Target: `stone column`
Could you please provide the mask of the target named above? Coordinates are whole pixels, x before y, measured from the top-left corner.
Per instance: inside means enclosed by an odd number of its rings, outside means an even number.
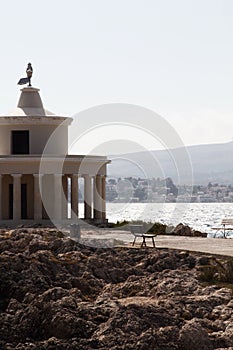
[[[23,175],[19,174],[12,174],[13,180],[13,220],[17,220],[16,221],[21,219],[21,176]]]
[[[34,180],[34,220],[41,220],[42,218],[42,200],[41,196],[42,186],[42,174],[33,174]]]
[[[84,175],[84,219],[91,219],[92,217],[92,180],[91,176],[88,175]]]
[[[71,218],[73,219],[77,219],[78,217],[78,174],[72,174],[71,179]]]
[[[106,176],[104,176],[106,175],[102,176],[102,219],[105,220],[106,218]]]
[[[63,188],[62,197],[62,218],[66,220],[68,217],[68,179],[67,175],[63,175],[62,178],[62,190]]]
[[[2,177],[4,176],[0,175],[0,219],[1,221],[3,216],[2,211]]]
[[[54,219],[60,220],[61,219],[62,209],[62,174],[54,174]]]
[[[94,219],[101,219],[102,217],[102,188],[101,177],[100,175],[96,175],[94,178],[93,190],[94,200]]]

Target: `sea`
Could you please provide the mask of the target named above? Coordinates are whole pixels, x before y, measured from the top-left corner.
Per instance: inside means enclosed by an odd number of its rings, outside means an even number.
[[[169,225],[175,226],[181,223],[186,224],[192,228],[206,233],[211,236],[217,232],[211,229],[213,227],[221,227],[221,221],[225,218],[233,218],[233,203],[118,203],[106,202],[106,213],[109,222],[113,222],[115,223],[124,221],[141,220],[145,222],[150,222],[154,223],[157,222]],[[80,217],[83,217],[84,211],[84,206],[80,202],[79,209]],[[233,237],[233,232],[228,235]]]
[[[180,223],[186,224],[193,228],[202,232],[205,232],[211,236],[215,231],[210,228],[221,226],[221,222],[223,218],[233,218],[233,203],[107,203],[106,206],[108,221],[116,223],[117,221],[130,220],[141,220],[147,222],[157,222],[175,226]]]

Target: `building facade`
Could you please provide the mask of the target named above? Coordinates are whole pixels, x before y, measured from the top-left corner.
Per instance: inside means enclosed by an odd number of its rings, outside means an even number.
[[[69,220],[76,221],[80,218],[79,213],[79,197],[78,185],[80,178],[84,178],[84,217],[85,221],[106,222],[105,191],[106,167],[109,162],[106,157],[98,156],[68,155],[68,127],[72,122],[72,118],[58,116],[44,108],[38,89],[30,86],[21,89],[21,93],[17,107],[14,111],[9,114],[0,117],[0,223],[16,224],[30,221],[42,223],[46,220],[64,221]],[[71,212],[69,208],[69,201],[71,205]]]

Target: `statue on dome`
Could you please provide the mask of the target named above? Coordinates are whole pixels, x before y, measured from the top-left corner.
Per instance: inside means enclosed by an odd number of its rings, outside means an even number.
[[[28,86],[32,86],[31,83],[31,78],[33,73],[33,69],[31,63],[28,63],[27,69],[26,70],[27,78],[22,78],[19,80],[18,85],[23,85],[27,83],[28,83]]]
[[[31,86],[31,78],[33,73],[33,69],[31,63],[28,63],[28,65],[26,71],[29,83],[29,86]]]

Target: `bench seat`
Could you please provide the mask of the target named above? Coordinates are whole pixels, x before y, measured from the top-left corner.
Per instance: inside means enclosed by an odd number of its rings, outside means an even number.
[[[132,244],[134,246],[135,243],[137,238],[142,238],[141,248],[142,246],[146,247],[146,239],[151,239],[152,241],[153,247],[155,247],[155,242],[154,237],[158,236],[157,235],[153,233],[148,233],[144,231],[146,231],[144,226],[142,225],[130,225],[129,227],[131,232],[134,236],[134,240]]]
[[[216,231],[215,235],[213,236],[215,237],[217,232],[222,231],[224,239],[225,238],[227,238],[227,231],[233,231],[233,219],[229,218],[230,219],[223,219],[221,223],[221,226],[219,227],[212,227],[211,229]]]

